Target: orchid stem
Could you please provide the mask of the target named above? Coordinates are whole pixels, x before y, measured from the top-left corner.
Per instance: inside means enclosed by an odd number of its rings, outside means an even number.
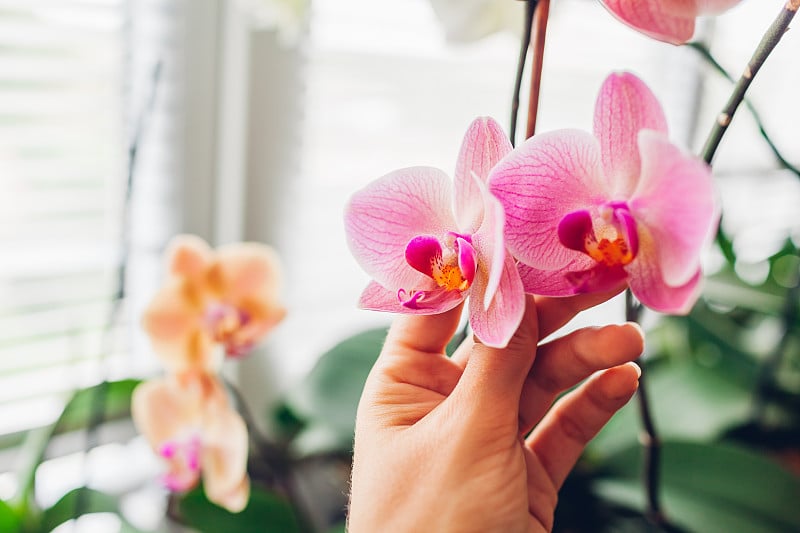
[[[519,113],[520,97],[524,69],[530,44],[533,20],[538,0],[527,0],[525,3],[525,11],[523,35],[520,41],[520,47],[515,78],[514,90],[512,100],[511,118],[509,132],[509,138],[512,146],[515,146],[516,133]]]
[[[788,0],[774,21],[766,32],[735,86],[734,90],[715,123],[703,148],[701,156],[706,163],[711,164],[718,147],[747,91],[754,78],[770,54],[777,45],[800,7],[800,0]]]
[[[540,96],[540,88],[544,58],[544,52],[546,37],[547,24],[549,16],[550,0],[538,0],[534,9],[531,40],[532,54],[531,79],[526,134],[526,139],[531,137],[535,134],[537,120]]]
[[[660,461],[661,443],[657,433],[654,421],[648,400],[644,366],[639,359],[639,365],[642,371],[637,391],[637,395],[643,431],[640,438],[644,449],[644,457],[643,474],[647,500],[647,509],[646,513],[651,522],[660,525],[664,525],[666,521],[660,506]],[[642,307],[636,300],[629,288],[625,293],[626,303],[626,321],[639,323]]]

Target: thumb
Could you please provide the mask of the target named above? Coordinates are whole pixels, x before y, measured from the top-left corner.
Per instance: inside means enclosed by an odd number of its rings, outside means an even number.
[[[526,295],[526,308],[520,326],[505,348],[494,348],[484,345],[476,338],[468,358],[462,377],[457,386],[454,395],[463,397],[476,409],[484,411],[481,415],[496,415],[500,413],[513,414],[516,423],[522,389],[534,360],[539,339],[539,329],[535,302],[532,295]]]

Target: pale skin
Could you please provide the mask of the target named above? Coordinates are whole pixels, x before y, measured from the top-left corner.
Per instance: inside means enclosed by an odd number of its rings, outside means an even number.
[[[506,349],[489,348],[473,340],[466,341],[450,359],[443,350],[457,328],[461,307],[437,316],[401,316],[393,324],[381,354],[366,383],[357,414],[348,532],[353,533],[393,532],[539,532],[552,530],[558,491],[589,440],[636,391],[640,370],[632,362],[643,351],[643,335],[635,323],[582,329],[540,345],[539,341],[559,329],[580,311],[607,299],[612,293],[561,298],[527,297],[526,313],[518,330]],[[556,396],[585,379],[589,379],[553,405]]]

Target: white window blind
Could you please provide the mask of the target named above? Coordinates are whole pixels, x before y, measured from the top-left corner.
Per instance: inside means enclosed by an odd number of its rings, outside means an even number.
[[[165,44],[163,25],[147,24],[150,48],[134,50],[133,41],[141,37],[134,14],[163,20],[172,17],[164,2],[138,2],[135,10],[124,0],[0,0],[0,182],[4,185],[0,200],[0,434],[11,434],[53,421],[74,389],[101,381],[126,376],[141,366],[130,356],[132,323],[130,302],[123,301],[116,323],[105,337],[118,279],[128,154],[126,148],[152,87],[152,70],[158,58],[151,49]],[[149,219],[157,230],[133,232],[129,274],[140,285],[149,279],[169,227],[159,200],[169,196],[165,187],[153,187],[152,182],[164,181],[171,161],[154,148],[168,142],[170,114],[163,104],[170,91],[160,86],[156,108],[152,111],[140,149],[134,195],[134,217]],[[154,206],[143,211],[136,204]]]

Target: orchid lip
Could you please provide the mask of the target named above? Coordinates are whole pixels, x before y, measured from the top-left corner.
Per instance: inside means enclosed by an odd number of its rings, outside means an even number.
[[[474,280],[477,264],[477,253],[471,243],[471,237],[451,232],[446,235],[447,246],[443,246],[441,241],[437,237],[430,235],[419,235],[410,240],[406,246],[405,255],[406,261],[411,267],[435,281],[438,286],[448,291],[456,290],[463,291],[469,288]]]
[[[587,254],[599,264],[609,268],[621,267],[630,263],[638,253],[638,237],[635,220],[625,202],[610,202],[597,207],[598,218],[593,217],[589,210],[581,210],[569,213],[562,218],[558,227],[558,239],[565,247]]]

